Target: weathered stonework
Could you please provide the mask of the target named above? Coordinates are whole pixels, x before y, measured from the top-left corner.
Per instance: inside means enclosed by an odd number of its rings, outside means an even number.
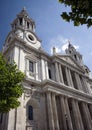
[[[20,98],[21,105],[16,109],[12,110],[6,114],[0,114],[0,130],[92,130],[92,79],[90,78],[89,71],[88,67],[84,65],[82,60],[82,56],[69,42],[69,45],[65,55],[59,54],[56,53],[55,48],[53,48],[53,55],[51,56],[44,51],[41,47],[41,40],[36,36],[35,31],[35,23],[28,15],[24,8],[17,16],[17,18],[13,21],[12,26],[12,31],[7,35],[5,43],[3,49],[3,53],[6,58],[10,62],[15,61],[19,69],[24,72],[26,76],[25,80],[23,84],[24,92]]]

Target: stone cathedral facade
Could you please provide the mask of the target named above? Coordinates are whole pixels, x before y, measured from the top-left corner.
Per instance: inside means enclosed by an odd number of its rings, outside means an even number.
[[[68,48],[65,54],[57,54],[55,48],[53,48],[53,54],[51,56],[42,49],[41,44],[41,40],[37,36],[35,32],[35,22],[31,19],[24,8],[17,16],[11,25],[12,29],[6,38],[5,43],[3,47],[3,53],[9,63],[10,62],[15,61],[18,67],[21,71],[25,73],[26,77],[23,83],[24,91],[20,99],[21,105],[16,109],[11,110],[9,113],[4,114],[0,114],[0,130],[92,130],[92,79],[90,76],[90,72],[87,66],[83,64],[82,56],[69,42]]]

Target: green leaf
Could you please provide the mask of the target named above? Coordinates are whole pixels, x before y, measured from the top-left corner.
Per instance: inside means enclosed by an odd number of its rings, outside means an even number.
[[[87,27],[91,27],[92,25],[92,1],[90,0],[59,0],[60,3],[65,5],[66,7],[69,6],[70,6],[70,10],[72,11],[69,12],[65,11],[67,12],[62,12],[62,14],[61,15],[64,20],[68,22],[72,21],[74,24],[74,26],[84,25],[83,24],[87,25]],[[77,17],[77,21],[76,19]]]
[[[15,63],[11,64],[8,63],[8,65],[2,54],[0,52],[0,113],[3,112],[7,112],[14,108],[18,107],[20,104],[20,102],[18,100],[21,95],[22,95],[23,89],[22,82],[24,78],[24,74],[19,70],[17,69],[17,65]]]

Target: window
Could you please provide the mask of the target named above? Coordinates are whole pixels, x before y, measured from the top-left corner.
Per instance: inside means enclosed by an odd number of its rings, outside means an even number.
[[[52,70],[48,69],[49,78],[51,79],[52,78],[51,75],[51,71]]]
[[[29,120],[33,120],[33,108],[30,104],[28,107],[28,118]]]
[[[19,18],[20,25],[22,25],[22,18]]]
[[[29,61],[29,70],[30,72],[34,72],[34,63],[31,61]]]
[[[77,59],[77,57],[75,53],[74,57],[76,61]]]
[[[71,55],[71,50],[69,52]]]
[[[27,28],[29,28],[29,22],[27,22]]]

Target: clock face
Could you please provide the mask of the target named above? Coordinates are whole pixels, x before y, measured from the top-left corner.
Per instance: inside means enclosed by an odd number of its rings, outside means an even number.
[[[26,36],[28,41],[34,44],[36,43],[36,37],[31,33],[27,33]]]

